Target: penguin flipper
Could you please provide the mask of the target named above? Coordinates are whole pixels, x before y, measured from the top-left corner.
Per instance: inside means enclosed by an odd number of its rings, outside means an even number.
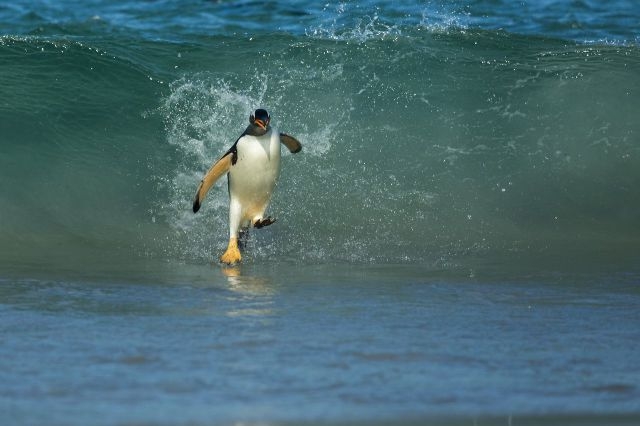
[[[301,143],[296,139],[293,137],[289,135],[284,133],[280,133],[280,137],[281,143],[282,143],[288,148],[291,153],[297,153],[301,151],[302,147]]]
[[[229,151],[212,166],[202,179],[195,196],[193,206],[193,212],[195,213],[201,208],[201,204],[210,188],[212,187],[219,178],[228,172],[232,164],[233,153]]]

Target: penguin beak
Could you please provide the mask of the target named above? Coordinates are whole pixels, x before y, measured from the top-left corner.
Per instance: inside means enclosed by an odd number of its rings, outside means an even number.
[[[264,130],[266,130],[266,128],[267,124],[261,120],[259,119],[257,119],[253,122]]]

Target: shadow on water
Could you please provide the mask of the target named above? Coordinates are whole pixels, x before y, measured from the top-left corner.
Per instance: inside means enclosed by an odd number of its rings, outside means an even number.
[[[226,279],[229,289],[240,294],[255,295],[274,295],[273,281],[268,276],[245,273],[243,274],[241,265],[235,265],[233,266],[223,266],[220,268],[222,273]]]

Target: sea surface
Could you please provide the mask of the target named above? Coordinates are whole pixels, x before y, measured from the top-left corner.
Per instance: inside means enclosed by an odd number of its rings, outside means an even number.
[[[0,423],[10,425],[340,425],[347,424],[440,425],[640,425],[640,10],[632,0],[520,1],[497,0],[312,2],[170,0],[146,1],[66,0],[22,0],[0,3]],[[211,190],[198,215],[190,209],[200,178],[246,127],[250,113],[261,106],[271,113],[272,125],[303,142],[301,154],[283,153],[281,176],[268,212],[278,222],[250,233],[240,267],[222,267],[217,260],[228,242],[228,193],[224,179]]]

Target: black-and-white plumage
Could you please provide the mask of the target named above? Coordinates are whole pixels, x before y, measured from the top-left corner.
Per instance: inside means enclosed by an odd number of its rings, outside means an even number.
[[[265,109],[257,109],[250,117],[250,124],[229,150],[211,167],[202,180],[196,194],[193,205],[194,214],[199,210],[208,191],[222,175],[227,174],[230,201],[229,212],[229,226],[230,238],[228,248],[220,259],[223,263],[232,264],[241,261],[241,255],[237,242],[240,229],[251,227],[258,228],[272,224],[275,220],[264,216],[276,184],[280,168],[280,145],[284,144],[293,154],[301,150],[301,144],[294,138],[278,131],[270,126],[270,117]]]

